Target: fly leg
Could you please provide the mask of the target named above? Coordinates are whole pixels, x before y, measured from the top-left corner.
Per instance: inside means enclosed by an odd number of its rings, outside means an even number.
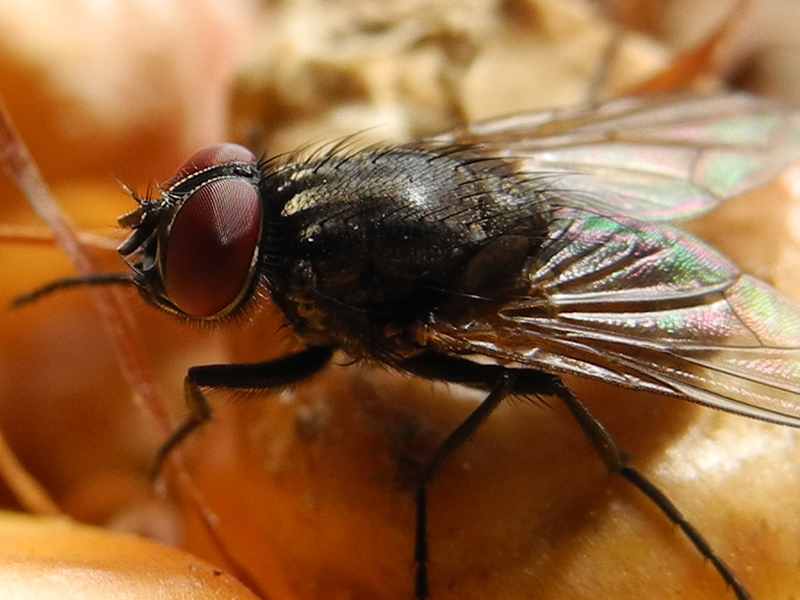
[[[416,527],[414,560],[416,565],[415,590],[415,599],[422,600],[428,597],[428,579],[427,566],[428,558],[427,535],[427,487],[452,454],[457,450],[469,439],[500,403],[509,394],[511,383],[508,371],[504,371],[501,380],[498,385],[466,419],[444,441],[427,461],[420,472],[415,494],[416,514]]]
[[[448,460],[477,430],[504,399],[513,394],[552,395],[554,387],[559,381],[557,377],[538,371],[531,370],[509,369],[496,365],[478,365],[468,360],[434,353],[425,353],[401,363],[402,369],[429,379],[445,381],[489,389],[490,393],[482,402],[440,445],[419,471],[415,491],[416,523],[414,560],[416,565],[415,600],[424,600],[429,596],[428,579],[427,488]]]
[[[602,424],[570,390],[564,383],[558,380],[553,387],[553,394],[563,401],[611,472],[618,474],[628,481],[654,503],[687,537],[703,557],[708,559],[734,593],[738,600],[752,600],[750,595],[733,571],[715,552],[710,545],[695,527],[691,525],[672,501],[641,473],[628,464],[628,459]]]
[[[309,378],[324,368],[332,357],[333,349],[328,347],[311,347],[297,353],[268,362],[249,364],[226,364],[195,366],[189,369],[184,381],[184,392],[189,414],[161,447],[157,455],[152,475],[154,479],[159,475],[168,457],[185,439],[213,417],[213,411],[202,388],[238,390],[257,390],[278,389],[286,387]]]
[[[416,522],[414,561],[416,565],[415,588],[415,599],[423,600],[429,596],[427,567],[428,559],[427,530],[427,487],[453,453],[457,450],[469,439],[500,403],[509,394],[511,378],[504,375],[498,385],[466,419],[444,441],[422,467],[418,475],[417,486],[415,494]]]

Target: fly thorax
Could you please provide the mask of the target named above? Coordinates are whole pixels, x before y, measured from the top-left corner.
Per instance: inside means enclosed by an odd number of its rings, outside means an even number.
[[[484,288],[514,274],[509,272],[522,266],[531,246],[539,243],[544,227],[542,201],[533,190],[527,197],[518,193],[524,182],[492,170],[490,162],[466,163],[462,157],[413,149],[399,148],[362,153],[348,157],[332,157],[302,166],[284,178],[277,205],[268,210],[267,232],[277,231],[263,254],[274,264],[266,270],[271,294],[298,331],[314,332],[340,340],[356,331],[375,338],[422,320],[449,303],[452,296],[489,292]]]

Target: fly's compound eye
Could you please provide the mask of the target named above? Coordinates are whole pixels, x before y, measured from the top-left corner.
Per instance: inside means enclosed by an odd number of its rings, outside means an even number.
[[[202,319],[223,316],[241,304],[254,276],[262,221],[262,209],[256,182],[252,175],[256,160],[251,152],[240,146],[227,144],[201,150],[186,162],[177,176],[170,181],[167,196],[177,198],[176,209],[170,225],[160,243],[160,270],[166,297],[179,310],[189,316]]]
[[[217,172],[236,165],[254,165],[257,161],[253,153],[246,148],[237,144],[225,143],[205,147],[192,154],[180,167],[174,176],[162,185],[163,187],[178,194],[178,190],[186,189],[187,184],[197,186],[206,174],[209,178]]]

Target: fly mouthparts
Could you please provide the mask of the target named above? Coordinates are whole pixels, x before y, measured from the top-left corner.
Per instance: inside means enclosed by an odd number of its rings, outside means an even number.
[[[135,285],[135,280],[131,274],[123,273],[114,273],[112,274],[97,274],[57,280],[44,285],[26,294],[16,297],[12,302],[10,306],[13,310],[27,305],[53,293],[62,290],[85,286],[110,285]]]

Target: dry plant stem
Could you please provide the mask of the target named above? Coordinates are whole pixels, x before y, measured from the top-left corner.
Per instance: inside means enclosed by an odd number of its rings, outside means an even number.
[[[7,442],[1,430],[0,432],[0,475],[7,483],[12,493],[25,510],[33,514],[44,516],[59,516],[64,514],[48,493],[28,471],[21,464]]]
[[[607,97],[606,90],[608,86],[610,74],[619,51],[622,38],[622,30],[616,29],[612,35],[601,56],[599,64],[591,81],[588,89],[587,100],[587,105],[595,105]]]
[[[0,241],[12,244],[26,244],[34,246],[52,246],[56,245],[53,235],[48,232],[35,228],[21,226],[0,224]],[[77,235],[80,244],[84,247],[112,250],[118,245],[116,241],[108,237],[97,234],[82,232],[78,232]]]
[[[48,226],[56,243],[63,248],[80,274],[90,275],[96,272],[93,262],[71,224],[52,196],[39,170],[17,132],[0,98],[0,163],[21,190],[34,211]],[[130,317],[131,313],[122,294],[114,290],[91,287],[92,295],[126,383],[135,393],[137,404],[151,419],[163,439],[169,438],[172,427],[166,406],[150,383],[152,379],[145,366],[143,349]],[[175,479],[183,497],[188,498],[190,506],[200,514],[201,520],[220,553],[233,565],[237,564],[219,534],[216,517],[204,500],[177,453],[171,453],[170,462],[176,475]],[[249,578],[236,573],[245,581]]]
[[[84,249],[70,222],[57,205],[32,158],[17,133],[4,105],[0,99],[0,157],[5,170],[18,186],[35,212],[49,227],[57,244],[62,247],[80,274],[89,275],[95,272],[95,267],[89,255]],[[129,387],[134,390],[141,407],[150,417],[161,434],[165,439],[169,434],[171,426],[167,411],[151,386],[147,383],[150,379],[144,367],[142,349],[134,332],[127,325],[129,319],[123,316],[128,312],[122,297],[111,290],[91,289],[93,298],[101,316],[101,320],[114,349],[118,364]]]
[[[739,0],[716,29],[698,44],[679,54],[670,62],[669,66],[650,79],[628,91],[629,95],[645,95],[679,91],[689,89],[702,75],[719,71],[723,62],[725,51],[729,49],[739,28],[752,7],[752,0]]]

